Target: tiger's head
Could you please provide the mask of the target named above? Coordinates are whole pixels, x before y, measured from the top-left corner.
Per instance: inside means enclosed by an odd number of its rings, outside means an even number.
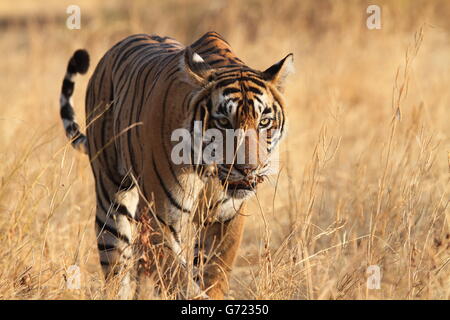
[[[203,145],[204,155],[211,154],[210,159],[202,159],[208,164],[213,164],[218,177],[226,189],[229,196],[241,199],[249,196],[254,193],[257,185],[264,180],[266,176],[274,172],[274,168],[277,164],[277,146],[286,132],[286,121],[284,109],[284,100],[282,96],[284,80],[293,69],[293,55],[290,54],[264,71],[258,71],[243,65],[227,65],[213,69],[197,54],[187,47],[185,54],[185,69],[191,78],[199,84],[199,95],[197,100],[194,118],[202,123],[203,139]]]

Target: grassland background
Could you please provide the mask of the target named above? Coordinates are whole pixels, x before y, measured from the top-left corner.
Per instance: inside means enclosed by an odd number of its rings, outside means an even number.
[[[171,36],[188,45],[209,29],[221,33],[249,66],[263,70],[290,52],[294,53],[297,72],[289,79],[286,91],[289,131],[282,149],[280,174],[262,187],[251,204],[243,242],[233,274],[229,298],[242,299],[450,299],[449,181],[448,152],[450,148],[450,1],[438,1],[180,1],[23,1],[0,1],[0,295],[1,299],[101,299],[106,297],[96,249],[94,230],[94,189],[88,159],[72,150],[67,144],[59,117],[59,92],[67,61],[75,49],[82,47],[90,51],[93,66],[115,42],[132,33],[152,33]],[[78,119],[84,124],[84,93],[89,76],[78,77],[74,98]],[[82,273],[82,290],[66,290],[65,279],[68,265],[79,265]],[[82,22],[80,31],[66,29],[66,9],[71,3],[81,6]],[[368,30],[366,26],[368,4],[379,4],[382,10],[382,30]],[[379,265],[382,271],[381,290],[368,290],[366,284],[368,265]],[[392,117],[399,106],[401,117]],[[417,55],[413,46],[420,46]]]

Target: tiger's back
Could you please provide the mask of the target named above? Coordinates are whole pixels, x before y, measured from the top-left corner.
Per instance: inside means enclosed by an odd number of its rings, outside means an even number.
[[[136,130],[125,131],[128,127],[138,125],[142,110],[142,106],[149,101],[145,98],[154,88],[166,67],[166,62],[174,60],[177,53],[184,49],[182,45],[172,39],[142,34],[131,36],[121,41],[109,50],[100,61],[89,82],[86,97],[86,118],[89,155],[102,165],[118,169],[110,174],[117,176],[115,182],[121,182],[125,175],[122,169],[130,165],[120,162],[133,163],[138,171],[137,161],[125,156],[130,153],[127,149],[133,146],[122,138],[132,138],[132,133],[136,134]]]

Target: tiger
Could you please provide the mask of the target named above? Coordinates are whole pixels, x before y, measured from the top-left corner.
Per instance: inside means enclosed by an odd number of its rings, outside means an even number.
[[[271,156],[286,132],[285,104],[283,94],[286,77],[293,71],[293,53],[289,54],[264,71],[252,69],[236,56],[228,42],[218,32],[207,32],[189,46],[185,46],[173,38],[146,34],[137,34],[126,37],[108,50],[99,61],[88,83],[85,96],[86,128],[85,134],[76,120],[72,99],[75,84],[74,75],[87,73],[91,59],[85,49],[78,49],[69,60],[60,95],[60,114],[66,135],[73,147],[88,155],[95,183],[96,206],[95,227],[100,264],[107,282],[120,276],[117,294],[120,299],[137,298],[143,273],[139,265],[143,247],[136,245],[140,230],[135,225],[145,217],[152,231],[148,239],[157,252],[147,260],[156,276],[155,287],[162,286],[172,293],[181,287],[175,297],[182,299],[223,299],[229,291],[230,275],[243,234],[247,200],[255,194],[256,189],[267,176],[271,165]],[[260,138],[265,140],[267,152],[263,156],[257,155],[256,161],[250,162],[248,152],[241,163],[174,163],[171,152],[176,142],[172,138],[173,131],[182,128],[193,134],[195,124],[199,124],[201,133],[208,129],[214,129],[221,133],[230,130],[255,131],[256,135],[236,143],[231,153],[247,145],[250,138],[259,143]],[[199,230],[189,262],[184,256],[182,230],[186,224],[192,224]],[[195,272],[189,272],[190,260]],[[201,276],[196,275],[201,264]],[[202,140],[201,144],[204,148],[208,143]]]

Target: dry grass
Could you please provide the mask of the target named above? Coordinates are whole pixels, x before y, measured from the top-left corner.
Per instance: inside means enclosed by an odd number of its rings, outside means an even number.
[[[308,1],[170,1],[110,2],[74,1],[47,1],[46,5],[33,1],[11,2],[3,1],[0,5],[0,24],[1,77],[0,82],[1,111],[0,122],[0,299],[101,299],[107,297],[99,265],[94,232],[94,206],[93,183],[88,160],[68,147],[59,118],[59,91],[67,60],[76,48],[89,48],[94,64],[107,49],[123,36],[136,32],[170,35],[187,44],[209,30],[215,30],[224,35],[241,58],[254,68],[264,69],[289,52],[294,52],[297,72],[290,80],[286,93],[289,118],[289,132],[284,144],[281,172],[262,188],[252,203],[240,255],[233,273],[230,298],[253,299],[450,299],[449,179],[448,154],[450,150],[449,96],[450,68],[450,4],[446,1],[376,1],[382,6],[382,30],[370,31],[365,26],[367,1]],[[82,9],[82,29],[73,32],[65,27],[66,6],[78,2]],[[66,269],[73,264],[79,265],[82,273],[82,290],[66,290]],[[375,264],[382,268],[381,290],[368,290],[366,268]],[[88,77],[78,79],[75,104],[79,119],[84,119],[84,93]]]

